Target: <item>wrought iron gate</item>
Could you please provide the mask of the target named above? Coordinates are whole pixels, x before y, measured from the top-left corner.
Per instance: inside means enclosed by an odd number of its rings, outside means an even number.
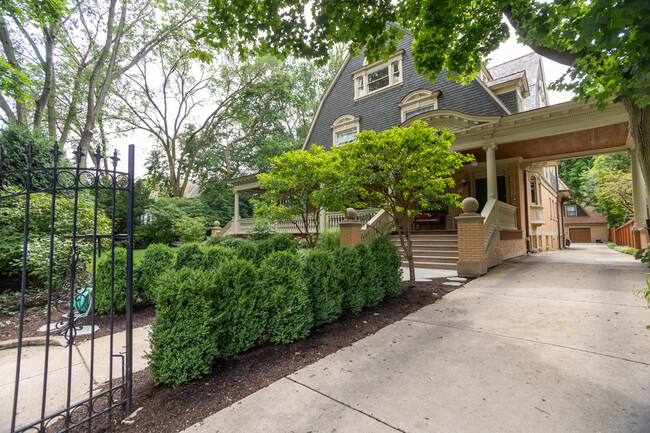
[[[95,168],[83,168],[81,148],[74,152],[74,163],[59,163],[66,160],[57,145],[40,157],[30,142],[24,152],[24,159],[16,170],[15,155],[7,155],[0,145],[0,229],[9,212],[23,211],[25,217],[22,232],[22,256],[16,258],[16,265],[21,265],[18,337],[13,347],[2,351],[15,350],[15,369],[13,381],[13,398],[10,417],[0,416],[0,432],[90,430],[99,424],[107,427],[131,410],[132,380],[132,298],[134,171],[134,145],[128,147],[128,172],[117,172],[118,152],[107,158],[98,152],[92,156]],[[97,264],[102,254],[109,255],[109,282],[110,312],[102,317],[103,323],[108,323],[109,334],[101,339],[96,336],[96,312]],[[45,323],[42,337],[25,337],[26,295],[38,289],[47,294],[47,302],[42,309]],[[116,243],[125,243],[126,251],[125,287],[116,292]],[[72,224],[63,225],[57,223],[61,203],[67,203]],[[126,310],[123,316],[114,311],[113,305],[119,292],[123,294]],[[36,262],[47,276],[35,283],[31,273]],[[116,233],[116,218],[126,218],[126,234]],[[99,207],[100,194],[108,205],[105,214]],[[123,333],[113,332],[119,321],[125,321]],[[40,212],[38,222],[31,216],[38,205]],[[86,213],[81,215],[80,204],[84,204]],[[88,223],[84,226],[79,223],[82,219]],[[82,337],[81,330],[89,334]]]

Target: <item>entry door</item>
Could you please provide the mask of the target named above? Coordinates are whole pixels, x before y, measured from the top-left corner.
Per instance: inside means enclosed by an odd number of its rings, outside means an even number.
[[[478,213],[480,213],[486,203],[488,198],[487,193],[487,178],[480,178],[475,180],[475,197],[479,203]],[[506,180],[505,176],[497,176],[498,200],[506,203],[507,198],[506,191]]]
[[[572,243],[591,243],[591,237],[590,228],[569,228],[569,238]]]

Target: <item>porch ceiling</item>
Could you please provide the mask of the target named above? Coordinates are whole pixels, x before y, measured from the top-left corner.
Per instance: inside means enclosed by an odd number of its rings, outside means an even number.
[[[577,157],[625,151],[628,138],[628,122],[620,123],[542,137],[499,144],[496,153],[496,159],[521,158],[525,161],[532,162],[567,159]],[[462,152],[474,154],[478,162],[485,162],[485,151],[481,148]]]

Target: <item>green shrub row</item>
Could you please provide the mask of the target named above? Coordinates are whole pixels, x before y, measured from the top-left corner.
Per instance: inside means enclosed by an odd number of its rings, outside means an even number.
[[[133,283],[133,301],[140,300],[144,306],[156,303],[156,288],[160,285],[157,280],[166,270],[187,268],[206,270],[217,270],[222,263],[235,257],[250,260],[259,265],[265,257],[276,251],[288,251],[295,252],[296,247],[290,234],[278,233],[266,239],[254,242],[235,238],[225,238],[206,246],[195,243],[188,243],[176,249],[160,244],[152,244],[147,247],[141,261],[134,266]],[[96,295],[95,303],[99,313],[109,313],[111,308],[111,268],[114,259],[113,311],[117,313],[125,311],[126,299],[126,249],[116,247],[114,257],[110,254],[105,254],[97,261]]]
[[[384,236],[372,241],[368,247],[360,244],[352,248],[339,246],[333,250],[318,249],[296,254],[294,249],[273,251],[260,262],[258,253],[261,248],[258,241],[253,248],[247,242],[237,242],[234,257],[224,252],[233,249],[221,246],[203,249],[187,246],[179,249],[175,266],[170,266],[157,281],[158,289],[157,313],[151,338],[152,350],[150,356],[151,373],[157,383],[182,384],[210,372],[216,360],[229,357],[260,344],[265,335],[275,344],[294,342],[307,336],[312,327],[335,321],[345,310],[358,314],[362,308],[375,305],[387,297],[398,296],[401,292],[401,260],[393,244]],[[205,258],[211,254],[217,258],[207,266]]]

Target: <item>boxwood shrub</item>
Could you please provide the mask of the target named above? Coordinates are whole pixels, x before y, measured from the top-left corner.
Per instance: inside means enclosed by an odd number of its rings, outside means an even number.
[[[157,316],[153,323],[153,331],[150,339],[151,351],[149,355],[152,378],[158,383],[175,384],[183,384],[211,372],[214,362],[225,354],[227,325],[225,309],[219,303],[222,298],[214,283],[214,274],[203,270],[186,267],[176,271],[169,270],[159,278],[160,286],[158,291]]]
[[[334,250],[333,254],[334,264],[334,273],[333,271],[334,282],[343,294],[343,310],[350,311],[354,314],[358,314],[363,309],[365,302],[363,287],[359,284],[361,275],[360,268],[359,257],[356,252],[352,248],[345,246],[340,246]]]
[[[111,278],[112,256],[110,252],[105,253],[98,259],[96,267],[95,302],[95,307],[99,313],[110,313],[111,309]],[[114,248],[113,294],[113,313],[124,312],[126,308],[126,273],[127,251],[123,248]]]
[[[258,261],[259,256],[258,255],[258,247],[257,243],[252,241],[247,240],[238,244],[236,248],[236,256],[242,259],[254,261]]]
[[[286,251],[271,253],[261,264],[259,274],[259,290],[266,292],[266,299],[265,308],[269,313],[269,318],[267,332],[272,343],[290,343],[307,336],[313,324],[313,311],[308,289],[302,278],[301,271],[301,266],[296,256]]]
[[[384,287],[380,284],[378,276],[378,265],[372,257],[368,247],[364,243],[359,243],[354,246],[355,252],[359,258],[360,276],[358,283],[364,295],[364,303],[365,307],[371,307],[376,305],[383,301],[386,295]]]
[[[204,249],[203,262],[202,268],[206,270],[215,270],[219,268],[224,262],[231,259],[235,257],[235,251],[231,248],[220,246],[212,246]]]
[[[310,294],[314,316],[314,326],[333,322],[341,315],[342,311],[343,294],[341,285],[337,284],[333,274],[335,270],[333,256],[330,251],[319,249],[308,250],[303,259],[303,270],[304,280]]]
[[[158,283],[157,282],[158,278],[168,269],[173,269],[175,261],[175,254],[172,248],[168,246],[160,244],[150,244],[147,248],[139,264],[134,270],[134,285],[140,297],[145,305],[155,304],[156,300]]]
[[[263,287],[258,286],[256,266],[249,260],[236,258],[223,262],[216,274],[216,284],[221,288],[222,304],[225,309],[228,326],[227,347],[227,355],[233,355],[245,351],[260,343],[266,329],[268,320],[268,313],[265,309],[267,295]]]
[[[203,250],[198,243],[189,243],[183,245],[177,250],[176,259],[176,269],[181,269],[184,267],[188,267],[194,269],[203,269],[204,255]]]
[[[390,239],[384,236],[380,236],[372,240],[369,245],[369,249],[372,257],[376,263],[378,283],[383,287],[387,297],[398,297],[401,293],[402,282],[401,279],[401,257],[395,246]]]

